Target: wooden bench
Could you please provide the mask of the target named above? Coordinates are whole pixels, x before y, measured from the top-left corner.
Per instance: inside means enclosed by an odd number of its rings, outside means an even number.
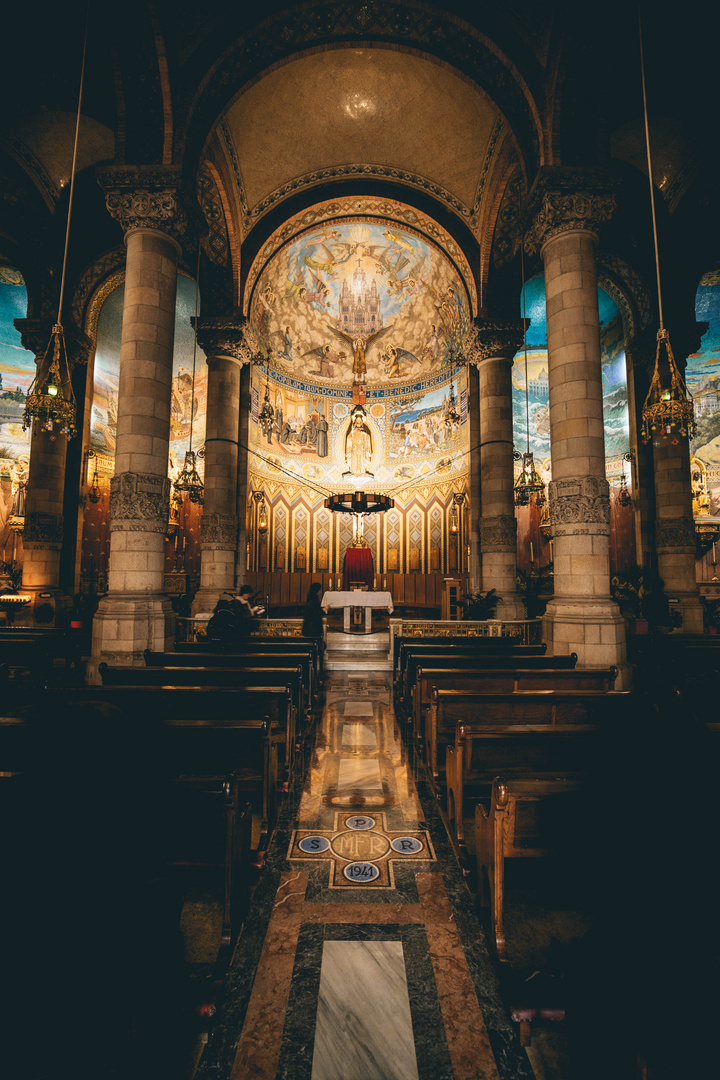
[[[503,648],[494,647],[489,651],[483,646],[479,647],[460,645],[447,648],[434,647],[430,649],[409,647],[401,653],[401,666],[396,687],[396,696],[402,708],[409,710],[418,666],[453,666],[453,657],[462,664],[472,665],[473,660],[484,666],[525,666],[524,660],[543,661],[545,654],[545,646],[507,645]],[[502,639],[478,639],[494,641]],[[574,666],[569,660],[570,666]]]
[[[478,669],[471,671],[447,669],[431,670],[420,669],[415,691],[414,728],[418,753],[424,758],[436,779],[441,765],[445,747],[454,742],[457,722],[483,720],[486,709],[486,695],[493,694],[556,691],[560,693],[587,691],[602,693],[613,690],[618,672],[615,666],[605,669],[572,669],[544,666],[540,668]],[[502,720],[497,710],[492,709],[493,722]]]
[[[549,714],[524,721],[521,713],[516,714],[517,722],[497,720],[493,723],[463,723],[458,725],[454,746],[447,748],[446,765],[448,819],[460,846],[465,844],[464,821],[471,805],[482,798],[488,799],[493,780],[500,774],[509,780],[520,778],[553,779],[560,775],[571,778],[573,773],[586,774],[591,768],[593,747],[597,745],[594,736],[606,720],[611,709],[616,720],[620,697],[630,698],[629,694],[600,695],[587,693],[582,695],[553,695],[560,720],[554,723]],[[536,695],[507,695],[506,702]]]
[[[286,713],[279,729],[280,759],[290,775],[300,733],[300,724],[303,714],[299,704],[302,699],[302,680],[300,667],[292,668],[277,667],[205,668],[184,667],[175,669],[167,667],[153,668],[112,667],[102,662],[98,669],[105,687],[151,687],[168,690],[184,688],[190,689],[227,689],[238,693],[260,687],[266,688],[277,687],[286,691]],[[237,704],[242,711],[243,703],[240,697]]]
[[[159,652],[148,650],[144,651],[145,665],[150,668],[170,667],[175,668],[259,668],[300,668],[303,690],[301,708],[309,712],[315,693],[316,685],[316,676],[313,652],[308,646],[300,650],[239,650],[233,653],[195,652]]]
[[[318,686],[321,685],[323,672],[323,651],[317,638],[299,637],[274,637],[253,635],[233,644],[224,644],[205,638],[198,641],[177,643],[174,651],[191,654],[196,653],[231,654],[255,651],[262,651],[266,653],[298,652],[302,654],[308,651],[312,651],[315,672]]]
[[[534,646],[521,646],[518,639],[495,637],[417,638],[419,637],[395,637],[393,644],[394,654],[393,659],[394,685],[397,693],[402,693],[404,686],[404,675],[409,653],[420,655],[425,653],[469,655],[486,654],[507,654],[518,648],[530,649],[535,654],[543,654],[546,650],[546,644]]]
[[[571,855],[579,842],[587,804],[582,796],[586,784],[574,768],[572,776],[556,776],[552,779],[496,777],[493,781],[489,808],[480,803],[475,810],[475,833],[478,891],[481,906],[489,909],[492,943],[499,959],[504,962],[508,960],[504,915],[505,893],[505,858],[544,858],[554,855]],[[564,765],[584,762],[584,733],[579,740],[575,733],[574,738],[579,751],[579,760],[574,762],[564,746],[562,758]],[[552,738],[547,747],[549,752],[542,764],[547,765],[555,762]],[[556,764],[554,771],[561,772]]]
[[[14,628],[0,628],[0,662],[10,666],[28,670],[33,678],[43,679],[48,677],[56,659],[64,660],[66,668],[73,667],[78,668],[82,658],[90,653],[90,637],[89,632],[59,628],[12,627]]]

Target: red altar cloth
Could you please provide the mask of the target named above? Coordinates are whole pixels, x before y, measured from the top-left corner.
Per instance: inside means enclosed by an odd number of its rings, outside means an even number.
[[[368,548],[357,547],[357,548],[350,547],[346,549],[344,564],[344,586],[345,590],[349,589],[351,582],[365,582],[370,590],[374,587],[374,576],[372,551]]]

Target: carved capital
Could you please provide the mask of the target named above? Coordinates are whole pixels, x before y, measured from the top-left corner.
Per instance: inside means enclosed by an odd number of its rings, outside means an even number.
[[[478,367],[483,361],[490,359],[501,359],[511,363],[523,340],[522,322],[498,322],[488,319],[476,321],[469,326],[463,345],[463,351],[468,363]]]
[[[239,362],[241,366],[248,364],[253,360],[257,352],[257,344],[245,317],[236,315],[198,318],[190,318],[196,330],[198,343],[210,361],[214,357],[229,357]]]
[[[200,528],[201,542],[203,549],[210,548],[234,551],[237,545],[238,527],[238,517],[234,515],[212,514],[203,514]]]
[[[658,519],[655,526],[656,540],[656,549],[659,553],[686,554],[696,554],[696,536],[693,518],[686,516],[681,518]]]
[[[43,357],[48,347],[56,320],[54,316],[14,320],[14,325],[20,333],[23,347],[34,354],[37,360]],[[93,348],[93,344],[88,336],[71,321],[63,322],[63,329],[68,362],[71,368],[78,364],[86,364]]]
[[[595,232],[600,225],[610,219],[616,210],[619,181],[610,173],[580,169],[548,167],[541,170],[529,194],[524,214],[526,224],[525,249],[531,256],[551,238],[564,232],[583,231]]]
[[[164,534],[167,528],[170,500],[170,478],[152,474],[141,474],[126,472],[113,477],[110,482],[110,531],[124,531],[158,533]]]
[[[491,552],[516,551],[517,543],[517,522],[514,515],[500,515],[493,517],[480,517],[480,547],[482,552]]]
[[[135,228],[151,228],[161,231],[179,244],[206,233],[207,227],[195,195],[183,185],[181,171],[175,167],[153,166],[120,166],[109,169],[98,169],[97,174],[98,182],[105,192],[107,211],[120,225],[125,233]]]
[[[63,538],[63,515],[49,513],[31,512],[26,514],[23,532],[23,544],[33,543],[57,545],[61,545]]]
[[[550,520],[553,536],[564,536],[593,534],[598,535],[610,535],[610,509],[609,484],[604,478],[593,476],[581,477],[550,482],[548,486]]]

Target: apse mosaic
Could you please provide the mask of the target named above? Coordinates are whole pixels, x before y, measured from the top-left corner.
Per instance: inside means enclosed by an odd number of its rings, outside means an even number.
[[[181,274],[178,278],[176,307],[170,429],[169,474],[175,477],[182,469],[185,451],[189,449],[191,425],[193,448],[198,450],[204,441],[207,398],[207,367],[205,354],[197,348],[194,393],[193,388],[193,354],[194,336],[190,320],[195,311],[195,283]],[[98,455],[99,471],[107,475],[112,474],[114,468],[124,284],[120,284],[105,300],[98,319],[90,441],[91,448]]]
[[[538,276],[527,282],[525,301],[526,316],[530,321],[527,333],[527,371],[524,348],[516,354],[512,375],[513,430],[516,450],[525,452],[529,432],[529,445],[545,481],[550,480],[550,429],[547,331],[544,276]],[[616,471],[615,461],[629,449],[629,417],[627,401],[627,381],[622,319],[616,304],[602,289],[598,289],[606,460],[608,464],[608,476]]]
[[[461,345],[470,321],[467,295],[457,270],[444,254],[418,232],[386,221],[360,217],[331,221],[296,237],[272,257],[257,281],[250,310],[251,324],[260,343],[271,355],[273,366],[297,379],[346,386],[351,382],[358,355],[361,351],[368,385],[414,381],[437,373]]]
[[[29,470],[31,431],[23,432],[22,421],[26,394],[35,375],[35,359],[33,354],[22,346],[21,337],[14,325],[14,319],[27,317],[27,294],[22,275],[10,266],[0,265],[0,561],[11,561],[17,554],[17,538],[7,525],[18,493],[18,484],[27,481]]]
[[[710,498],[709,511],[711,515],[720,515],[720,269],[702,276],[696,295],[696,319],[710,324],[701,340],[700,350],[688,357],[686,375],[687,388],[693,394],[697,432],[691,443],[691,452],[706,470],[707,492]]]

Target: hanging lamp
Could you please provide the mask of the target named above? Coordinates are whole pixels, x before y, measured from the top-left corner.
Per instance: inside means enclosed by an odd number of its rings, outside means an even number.
[[[50,340],[43,356],[38,364],[35,376],[26,396],[22,421],[23,431],[35,423],[53,439],[55,427],[69,439],[77,434],[76,422],[77,412],[75,397],[73,392],[62,318],[77,157],[84,82],[90,5],[88,4],[85,26],[72,164],[64,250],[57,318],[53,327]]]
[[[88,448],[85,452],[86,482],[89,477],[89,463],[92,458],[95,462],[93,475],[86,493],[86,497],[91,504],[96,504],[102,499],[97,468],[97,455],[92,449]]]
[[[198,472],[196,454],[192,449],[193,435],[193,426],[195,414],[195,389],[197,338],[197,329],[199,302],[200,247],[198,243],[198,251],[195,294],[195,316],[193,322],[194,337],[193,342],[193,359],[190,419],[190,434],[189,449],[185,452],[184,466],[174,485],[175,491],[188,496],[191,503],[202,504],[204,497],[204,483]]]
[[[670,343],[668,332],[664,327],[657,230],[647,104],[641,18],[638,6],[638,21],[643,110],[653,232],[658,298],[659,325],[653,378],[642,410],[642,439],[645,444],[652,441],[655,446],[669,441],[674,445],[678,444],[681,438],[691,438],[696,430],[693,399],[676,364]]]
[[[523,339],[525,382],[526,414],[526,451],[522,456],[521,470],[515,481],[514,488],[514,501],[516,506],[526,506],[532,503],[539,507],[546,503],[545,486],[535,467],[533,454],[530,450],[529,429],[529,385],[527,343],[526,296],[526,285],[524,267],[523,247],[521,244],[521,263],[523,314]]]
[[[270,401],[269,388],[269,357],[268,355],[266,370],[266,383],[264,399],[259,414],[259,420],[265,437],[271,431],[274,418],[274,409]]]

